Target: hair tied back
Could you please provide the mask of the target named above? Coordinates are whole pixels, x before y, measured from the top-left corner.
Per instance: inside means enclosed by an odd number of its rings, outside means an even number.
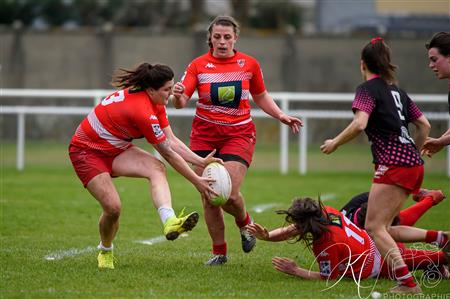
[[[383,39],[382,37],[376,37],[371,39],[371,44],[374,45],[379,41],[381,41],[382,43]]]

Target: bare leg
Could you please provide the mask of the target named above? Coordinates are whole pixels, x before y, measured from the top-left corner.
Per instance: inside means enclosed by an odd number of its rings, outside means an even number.
[[[385,260],[387,262],[390,269],[394,269],[405,266],[405,265],[400,252],[392,236],[389,234],[390,226],[394,217],[398,214],[402,206],[408,195],[406,191],[402,188],[394,185],[378,184],[372,184],[369,196],[365,228],[374,241],[378,249]]]
[[[88,190],[100,204],[102,206],[103,212],[99,220],[99,230],[102,244],[106,247],[111,247],[114,238],[119,227],[119,219],[121,208],[120,198],[116,190],[109,173],[103,173],[94,177],[86,186]]]

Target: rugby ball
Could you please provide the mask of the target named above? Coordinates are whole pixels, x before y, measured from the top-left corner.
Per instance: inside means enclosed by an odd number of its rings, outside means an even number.
[[[231,193],[232,184],[230,176],[226,168],[222,165],[216,162],[214,162],[207,165],[203,172],[202,176],[208,178],[216,180],[210,183],[211,188],[219,195],[211,198],[211,204],[217,206],[224,205],[229,198]]]

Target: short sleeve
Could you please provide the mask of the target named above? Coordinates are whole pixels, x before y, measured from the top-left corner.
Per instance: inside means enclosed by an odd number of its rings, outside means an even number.
[[[375,99],[369,92],[366,88],[360,87],[359,87],[356,92],[354,100],[352,104],[352,109],[355,113],[355,110],[360,110],[369,114],[370,115],[375,107],[376,103]]]
[[[340,249],[338,244],[333,243],[324,241],[326,242],[320,242],[321,244],[317,246],[314,246],[314,253],[316,257],[317,262],[319,265],[319,269],[320,275],[322,279],[335,279],[340,275],[339,268],[340,260],[339,255]]]
[[[266,89],[263,77],[263,74],[259,64],[255,59],[253,66],[252,67],[252,77],[250,81],[250,93],[253,95],[258,95],[264,92]]]
[[[137,126],[146,139],[150,144],[159,144],[167,139],[162,129],[168,125],[167,116],[164,109],[160,112],[157,108],[155,112],[153,109],[142,109],[136,116],[135,122]],[[166,116],[161,116],[163,112]]]
[[[416,104],[407,96],[408,107],[408,111],[407,112],[409,117],[409,121],[413,121],[421,117],[423,114]]]

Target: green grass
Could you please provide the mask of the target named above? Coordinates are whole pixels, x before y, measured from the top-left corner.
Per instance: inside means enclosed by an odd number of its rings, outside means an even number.
[[[292,258],[305,268],[314,262],[312,256],[301,244],[259,242],[251,254],[241,252],[239,234],[230,215],[225,216],[230,261],[225,267],[209,268],[202,265],[210,257],[210,241],[203,218],[200,200],[194,187],[174,171],[169,171],[174,210],[200,211],[201,217],[198,226],[186,236],[172,242],[165,241],[150,246],[135,242],[162,236],[162,228],[157,214],[151,202],[146,181],[141,179],[119,178],[115,180],[122,202],[121,226],[115,242],[117,262],[115,271],[98,271],[96,264],[96,253],[92,248],[98,244],[97,221],[102,209],[81,185],[67,161],[65,147],[57,144],[27,144],[26,170],[20,173],[14,169],[14,146],[2,145],[0,188],[0,263],[1,267],[0,298],[358,298],[358,290],[355,282],[345,279],[328,291],[322,291],[327,286],[325,281],[304,281],[279,273],[272,268],[270,261],[273,256],[283,256]],[[293,196],[322,196],[329,199],[324,203],[339,208],[353,195],[369,188],[371,175],[369,171],[341,171],[328,169],[338,160],[330,160],[327,172],[313,171],[302,177],[293,171],[283,177],[277,171],[255,166],[248,174],[242,190],[254,220],[271,228],[281,226],[284,221],[273,210],[288,207]],[[449,230],[448,212],[450,205],[448,200],[431,209],[418,223],[420,227]],[[449,195],[448,178],[442,173],[431,173],[426,176],[424,186],[431,188],[441,188]],[[449,294],[450,281],[442,281],[431,287],[424,287],[425,294]],[[376,284],[375,289],[385,293],[394,282],[367,280],[362,285]],[[274,204],[274,208],[258,213],[253,208],[264,204]],[[68,254],[59,260],[45,260],[46,255]],[[70,250],[85,250],[84,253],[70,255]],[[267,149],[266,156],[278,156]],[[368,296],[368,290],[362,290],[362,296]],[[421,278],[421,271],[416,271],[416,277]]]

